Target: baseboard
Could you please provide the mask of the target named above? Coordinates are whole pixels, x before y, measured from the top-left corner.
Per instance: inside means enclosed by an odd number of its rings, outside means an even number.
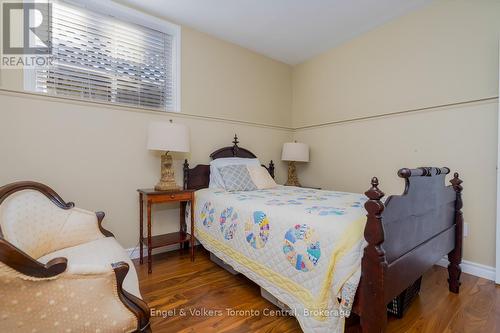
[[[465,260],[463,260],[461,264],[462,272],[472,275],[490,280],[495,282],[496,272],[494,267],[493,267]],[[178,250],[180,248],[179,244],[172,245],[152,250],[154,255],[155,254]],[[139,248],[139,247],[126,249],[128,255],[131,259],[135,259],[139,258]],[[444,257],[436,264],[443,267],[447,267],[449,263],[446,257]],[[147,248],[145,245],[144,250],[144,256],[147,257]]]
[[[472,275],[490,280],[495,281],[496,272],[494,267],[489,266],[465,260],[463,260],[461,264],[462,272]],[[443,267],[447,267],[449,263],[446,258],[443,258],[436,264]]]

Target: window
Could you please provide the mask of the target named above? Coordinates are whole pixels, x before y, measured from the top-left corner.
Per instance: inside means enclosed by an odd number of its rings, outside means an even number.
[[[109,8],[98,8],[94,11],[54,1],[52,8],[51,25],[53,65],[27,70],[26,79],[26,89],[50,95],[143,108],[149,108],[170,111],[180,111],[179,90],[179,27],[164,21],[135,12],[131,15],[132,10],[115,4],[112,9],[126,19],[99,14],[97,11],[109,13]],[[141,22],[153,23],[159,30],[136,23]],[[101,6],[97,1],[91,7]]]

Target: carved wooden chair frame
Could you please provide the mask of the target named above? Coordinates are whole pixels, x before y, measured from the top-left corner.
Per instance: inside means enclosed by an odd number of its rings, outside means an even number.
[[[42,264],[6,240],[4,238],[0,227],[0,261],[6,265],[22,274],[37,278],[47,278],[54,277],[66,271],[67,267],[67,258],[61,257],[55,258],[51,260],[46,264]],[[117,284],[117,292],[121,302],[137,317],[137,332],[150,332],[150,309],[144,301],[129,293],[123,289],[123,282],[129,270],[129,265],[125,262],[118,262],[110,264],[115,273]],[[30,181],[22,181],[13,183],[0,187],[0,204],[10,195],[19,191],[26,190],[35,190],[43,194],[61,209],[68,210],[75,206],[73,202],[66,202],[51,188],[43,184]],[[100,232],[106,237],[115,237],[112,233],[104,228],[102,224],[105,214],[102,212],[96,212],[97,221]]]

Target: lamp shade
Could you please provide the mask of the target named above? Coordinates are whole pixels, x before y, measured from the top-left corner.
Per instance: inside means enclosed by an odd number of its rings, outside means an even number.
[[[309,162],[309,147],[307,144],[294,142],[292,143],[284,143],[282,153],[282,160],[285,161],[308,162]]]
[[[148,150],[152,150],[182,152],[190,152],[189,128],[186,125],[169,122],[154,122],[149,125],[147,146]]]

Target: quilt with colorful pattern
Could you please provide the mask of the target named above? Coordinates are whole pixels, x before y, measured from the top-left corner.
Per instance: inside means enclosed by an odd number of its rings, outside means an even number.
[[[195,236],[204,247],[262,287],[290,308],[290,313],[297,318],[304,332],[344,332],[344,318],[349,315],[360,276],[362,255],[365,244],[363,234],[366,221],[366,212],[363,205],[367,198],[360,194],[280,186],[272,189],[238,192],[228,192],[217,189],[202,189],[195,193]]]

